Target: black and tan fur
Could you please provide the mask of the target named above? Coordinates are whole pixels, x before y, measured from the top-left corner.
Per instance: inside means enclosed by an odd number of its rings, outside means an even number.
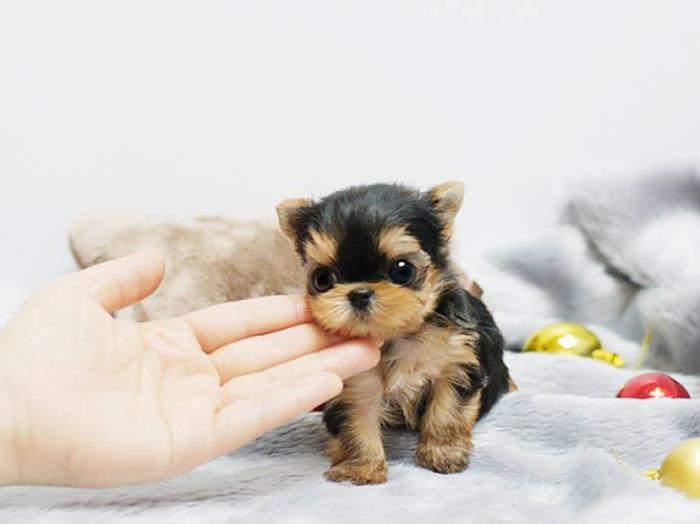
[[[477,420],[488,411],[502,394],[514,387],[503,360],[503,339],[485,305],[462,287],[462,275],[449,259],[449,245],[455,217],[463,200],[463,184],[451,181],[424,193],[398,185],[381,184],[356,187],[336,192],[317,202],[303,199],[286,200],[277,207],[281,228],[294,243],[309,276],[307,288],[310,308],[317,322],[327,330],[351,337],[370,337],[384,341],[379,366],[348,380],[342,393],[327,405],[323,418],[332,436],[327,447],[332,466],[326,473],[327,479],[362,484],[386,482],[387,470],[381,427],[403,427],[421,432],[416,458],[420,465],[440,473],[460,472],[468,466],[472,443],[472,429]]]

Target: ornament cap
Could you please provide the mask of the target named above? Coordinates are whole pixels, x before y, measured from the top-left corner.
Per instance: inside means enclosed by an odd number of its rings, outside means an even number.
[[[617,354],[602,348],[594,350],[591,354],[591,358],[603,361],[609,364],[619,368],[624,366],[625,364],[624,360]]]
[[[642,475],[653,481],[659,481],[661,477],[660,474],[660,470],[656,469],[654,470],[649,470],[642,472]]]

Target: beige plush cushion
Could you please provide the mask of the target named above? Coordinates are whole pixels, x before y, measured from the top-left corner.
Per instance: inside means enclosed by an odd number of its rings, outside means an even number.
[[[215,304],[245,298],[275,294],[302,293],[304,280],[301,266],[290,242],[273,222],[259,221],[235,221],[220,217],[174,218],[159,219],[154,217],[128,215],[88,214],[76,221],[70,233],[70,244],[76,260],[82,268],[128,254],[141,248],[155,246],[162,250],[166,258],[166,275],[160,288],[150,297],[133,308],[132,313],[137,320],[147,320],[178,315]]]

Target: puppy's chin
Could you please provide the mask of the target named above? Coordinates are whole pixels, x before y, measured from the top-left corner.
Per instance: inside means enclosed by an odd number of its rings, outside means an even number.
[[[399,337],[413,331],[417,331],[420,323],[410,326],[408,325],[404,328],[398,329],[391,327],[377,325],[364,319],[358,318],[353,321],[340,325],[337,323],[327,324],[319,321],[319,323],[323,329],[351,338],[371,338],[377,340],[386,340]]]
[[[331,290],[319,295],[309,297],[309,305],[312,315],[322,328],[331,332],[350,337],[371,338],[385,340],[413,333],[419,330],[431,305],[435,301],[411,290],[388,282],[381,282],[365,285],[374,291],[375,295],[372,304],[364,311],[358,311],[348,302],[347,294],[354,286],[340,285]]]

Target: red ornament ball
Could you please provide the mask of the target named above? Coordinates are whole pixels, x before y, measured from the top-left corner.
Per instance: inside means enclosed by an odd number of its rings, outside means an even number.
[[[668,375],[661,373],[647,373],[635,377],[626,382],[619,391],[617,395],[618,398],[633,398],[640,399],[663,398],[690,398],[690,395],[683,385]]]

